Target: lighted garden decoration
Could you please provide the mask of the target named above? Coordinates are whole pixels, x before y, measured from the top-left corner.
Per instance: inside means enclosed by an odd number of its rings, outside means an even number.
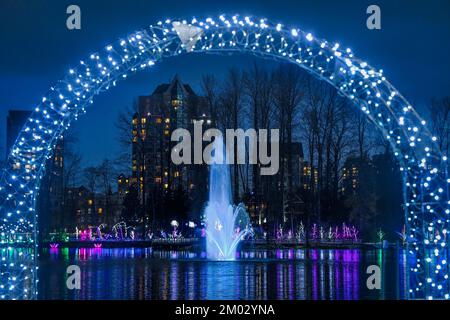
[[[369,121],[373,122],[391,144],[404,175],[404,193],[409,249],[412,256],[409,275],[410,281],[410,298],[449,298],[448,256],[449,195],[446,159],[438,150],[435,139],[426,128],[426,124],[400,93],[387,81],[382,70],[374,69],[367,63],[355,57],[350,49],[317,38],[297,28],[289,29],[281,24],[271,24],[267,20],[236,16],[221,16],[204,20],[165,20],[147,28],[133,33],[78,62],[62,80],[58,81],[40,101],[15,142],[0,180],[0,233],[2,239],[25,233],[33,233],[35,248],[28,254],[14,255],[6,254],[6,249],[1,249],[0,284],[0,297],[4,299],[28,299],[37,297],[36,254],[36,223],[35,200],[44,171],[45,161],[51,154],[58,137],[94,102],[94,97],[135,72],[150,67],[162,59],[187,53],[248,53],[263,57],[292,63],[306,70],[316,77],[329,83],[366,115]]]

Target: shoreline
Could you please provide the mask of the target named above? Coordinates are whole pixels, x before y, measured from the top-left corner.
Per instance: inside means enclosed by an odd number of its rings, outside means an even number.
[[[175,240],[165,239],[143,240],[93,240],[83,241],[79,240],[63,241],[45,241],[38,244],[38,249],[52,249],[52,246],[57,246],[53,249],[66,248],[150,248],[172,250],[177,250],[190,249],[192,250],[204,248],[206,244],[206,239],[194,238],[192,239],[179,239]],[[343,240],[338,242],[323,242],[310,240],[307,245],[303,242],[292,241],[262,240],[244,240],[239,244],[240,249],[311,249],[394,249],[396,248],[401,249],[405,247],[400,244],[396,243],[379,243]],[[14,244],[1,243],[0,248],[33,248],[34,245],[30,243],[12,243]]]

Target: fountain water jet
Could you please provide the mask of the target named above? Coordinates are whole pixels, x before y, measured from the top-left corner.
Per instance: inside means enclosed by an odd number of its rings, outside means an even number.
[[[247,213],[242,204],[235,206],[232,203],[230,174],[228,165],[224,164],[225,160],[225,151],[222,137],[217,137],[214,143],[214,153],[210,170],[209,193],[209,198],[208,203],[205,209],[206,225],[207,251],[207,255],[209,259],[220,260],[234,260],[236,255],[236,249],[238,244],[241,240],[249,231],[249,218]]]

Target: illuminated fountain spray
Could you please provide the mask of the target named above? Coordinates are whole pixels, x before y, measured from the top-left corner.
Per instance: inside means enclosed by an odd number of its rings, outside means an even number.
[[[225,157],[224,146],[222,137],[215,139],[215,149],[210,169],[209,192],[209,200],[205,211],[206,221],[207,255],[209,259],[220,260],[234,260],[236,255],[236,249],[239,242],[249,231],[249,220],[248,215],[245,209],[242,205],[234,206],[232,203],[229,166],[225,164]]]

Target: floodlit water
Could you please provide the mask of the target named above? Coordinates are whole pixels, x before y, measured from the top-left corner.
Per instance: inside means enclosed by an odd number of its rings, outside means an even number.
[[[91,249],[46,249],[40,256],[40,266],[39,299],[231,299],[259,300],[264,299],[401,299],[405,297],[406,275],[406,257],[401,250],[320,250],[287,249],[283,250],[238,251],[239,258],[235,261],[213,261],[205,259],[206,253],[185,251],[156,251],[148,248]],[[382,272],[382,289],[370,291],[366,287],[366,267],[373,264],[380,265]],[[81,290],[68,290],[66,286],[66,267],[73,264],[79,265],[81,272]]]

